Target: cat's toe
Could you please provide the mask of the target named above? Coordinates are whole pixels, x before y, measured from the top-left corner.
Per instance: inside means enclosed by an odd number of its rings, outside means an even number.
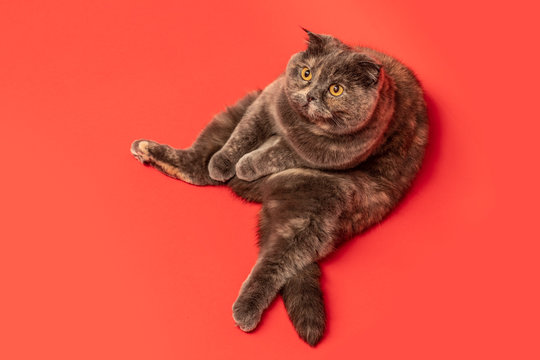
[[[236,324],[241,330],[245,332],[249,332],[255,329],[260,321],[262,313],[255,302],[251,301],[245,302],[237,299],[233,306],[233,318]]]
[[[209,174],[212,179],[217,181],[224,182],[232,178],[235,174],[235,168],[231,161],[221,152],[215,153],[210,160],[208,167]]]
[[[149,151],[149,146],[150,142],[147,140],[136,140],[131,144],[131,148],[130,150],[132,155],[137,159],[144,164],[149,164],[151,159],[151,157]]]

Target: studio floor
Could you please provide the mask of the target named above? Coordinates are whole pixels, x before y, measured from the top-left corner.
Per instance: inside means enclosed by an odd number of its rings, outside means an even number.
[[[531,1],[498,2],[476,1],[247,1],[0,1],[0,128],[1,140],[0,218],[0,359],[540,359],[539,221],[539,69],[537,4]],[[424,87],[430,120],[430,141],[424,165],[409,194],[387,219],[361,236],[353,239],[320,264],[329,326],[321,343],[313,349],[298,338],[279,297],[269,308],[256,331],[247,334],[236,328],[230,312],[232,305],[257,256],[256,235],[258,205],[243,202],[224,187],[196,187],[165,176],[137,162],[128,151],[133,139],[148,138],[180,148],[188,147],[213,116],[251,90],[264,87],[283,71],[291,55],[305,48],[303,28],[336,36],[351,45],[367,45],[395,56],[414,70]]]

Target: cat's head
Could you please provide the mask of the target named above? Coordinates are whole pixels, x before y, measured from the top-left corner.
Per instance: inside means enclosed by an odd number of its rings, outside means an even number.
[[[326,132],[338,134],[350,133],[360,128],[372,113],[377,101],[381,66],[373,59],[352,49],[334,37],[312,33],[306,30],[309,37],[307,49],[292,56],[287,66],[285,91],[290,103],[297,112]]]

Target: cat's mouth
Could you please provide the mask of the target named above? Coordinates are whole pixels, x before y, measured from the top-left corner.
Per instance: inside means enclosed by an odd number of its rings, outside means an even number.
[[[331,112],[326,109],[322,108],[317,104],[313,101],[306,101],[302,106],[303,111],[307,117],[316,122],[331,119],[333,116]]]
[[[348,125],[341,117],[336,115],[325,109],[321,109],[311,103],[306,102],[302,107],[303,113],[307,120],[321,129],[326,133],[337,134],[345,134],[350,132],[351,130]]]

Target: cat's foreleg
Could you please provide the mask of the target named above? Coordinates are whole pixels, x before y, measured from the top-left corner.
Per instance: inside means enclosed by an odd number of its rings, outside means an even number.
[[[223,112],[217,115],[213,119],[201,133],[191,147],[187,149],[177,149],[149,140],[138,140],[132,143],[131,153],[144,164],[152,166],[169,176],[197,185],[207,185],[220,183],[210,178],[208,171],[208,163],[212,155],[222,147],[229,138],[248,108],[259,95],[260,91],[249,94]]]
[[[255,150],[242,156],[236,165],[236,174],[239,179],[247,181],[252,181],[264,176],[282,171],[288,169],[308,166],[295,152],[291,150],[284,139],[278,135],[274,135],[267,140],[262,146]]]
[[[218,181],[224,182],[232,178],[235,174],[235,168],[236,164],[241,157],[247,153],[252,151],[259,147],[273,132],[272,123],[268,118],[264,110],[264,101],[258,101],[259,97],[252,105],[238,124],[224,146],[212,156],[208,165],[208,170],[211,178]]]

